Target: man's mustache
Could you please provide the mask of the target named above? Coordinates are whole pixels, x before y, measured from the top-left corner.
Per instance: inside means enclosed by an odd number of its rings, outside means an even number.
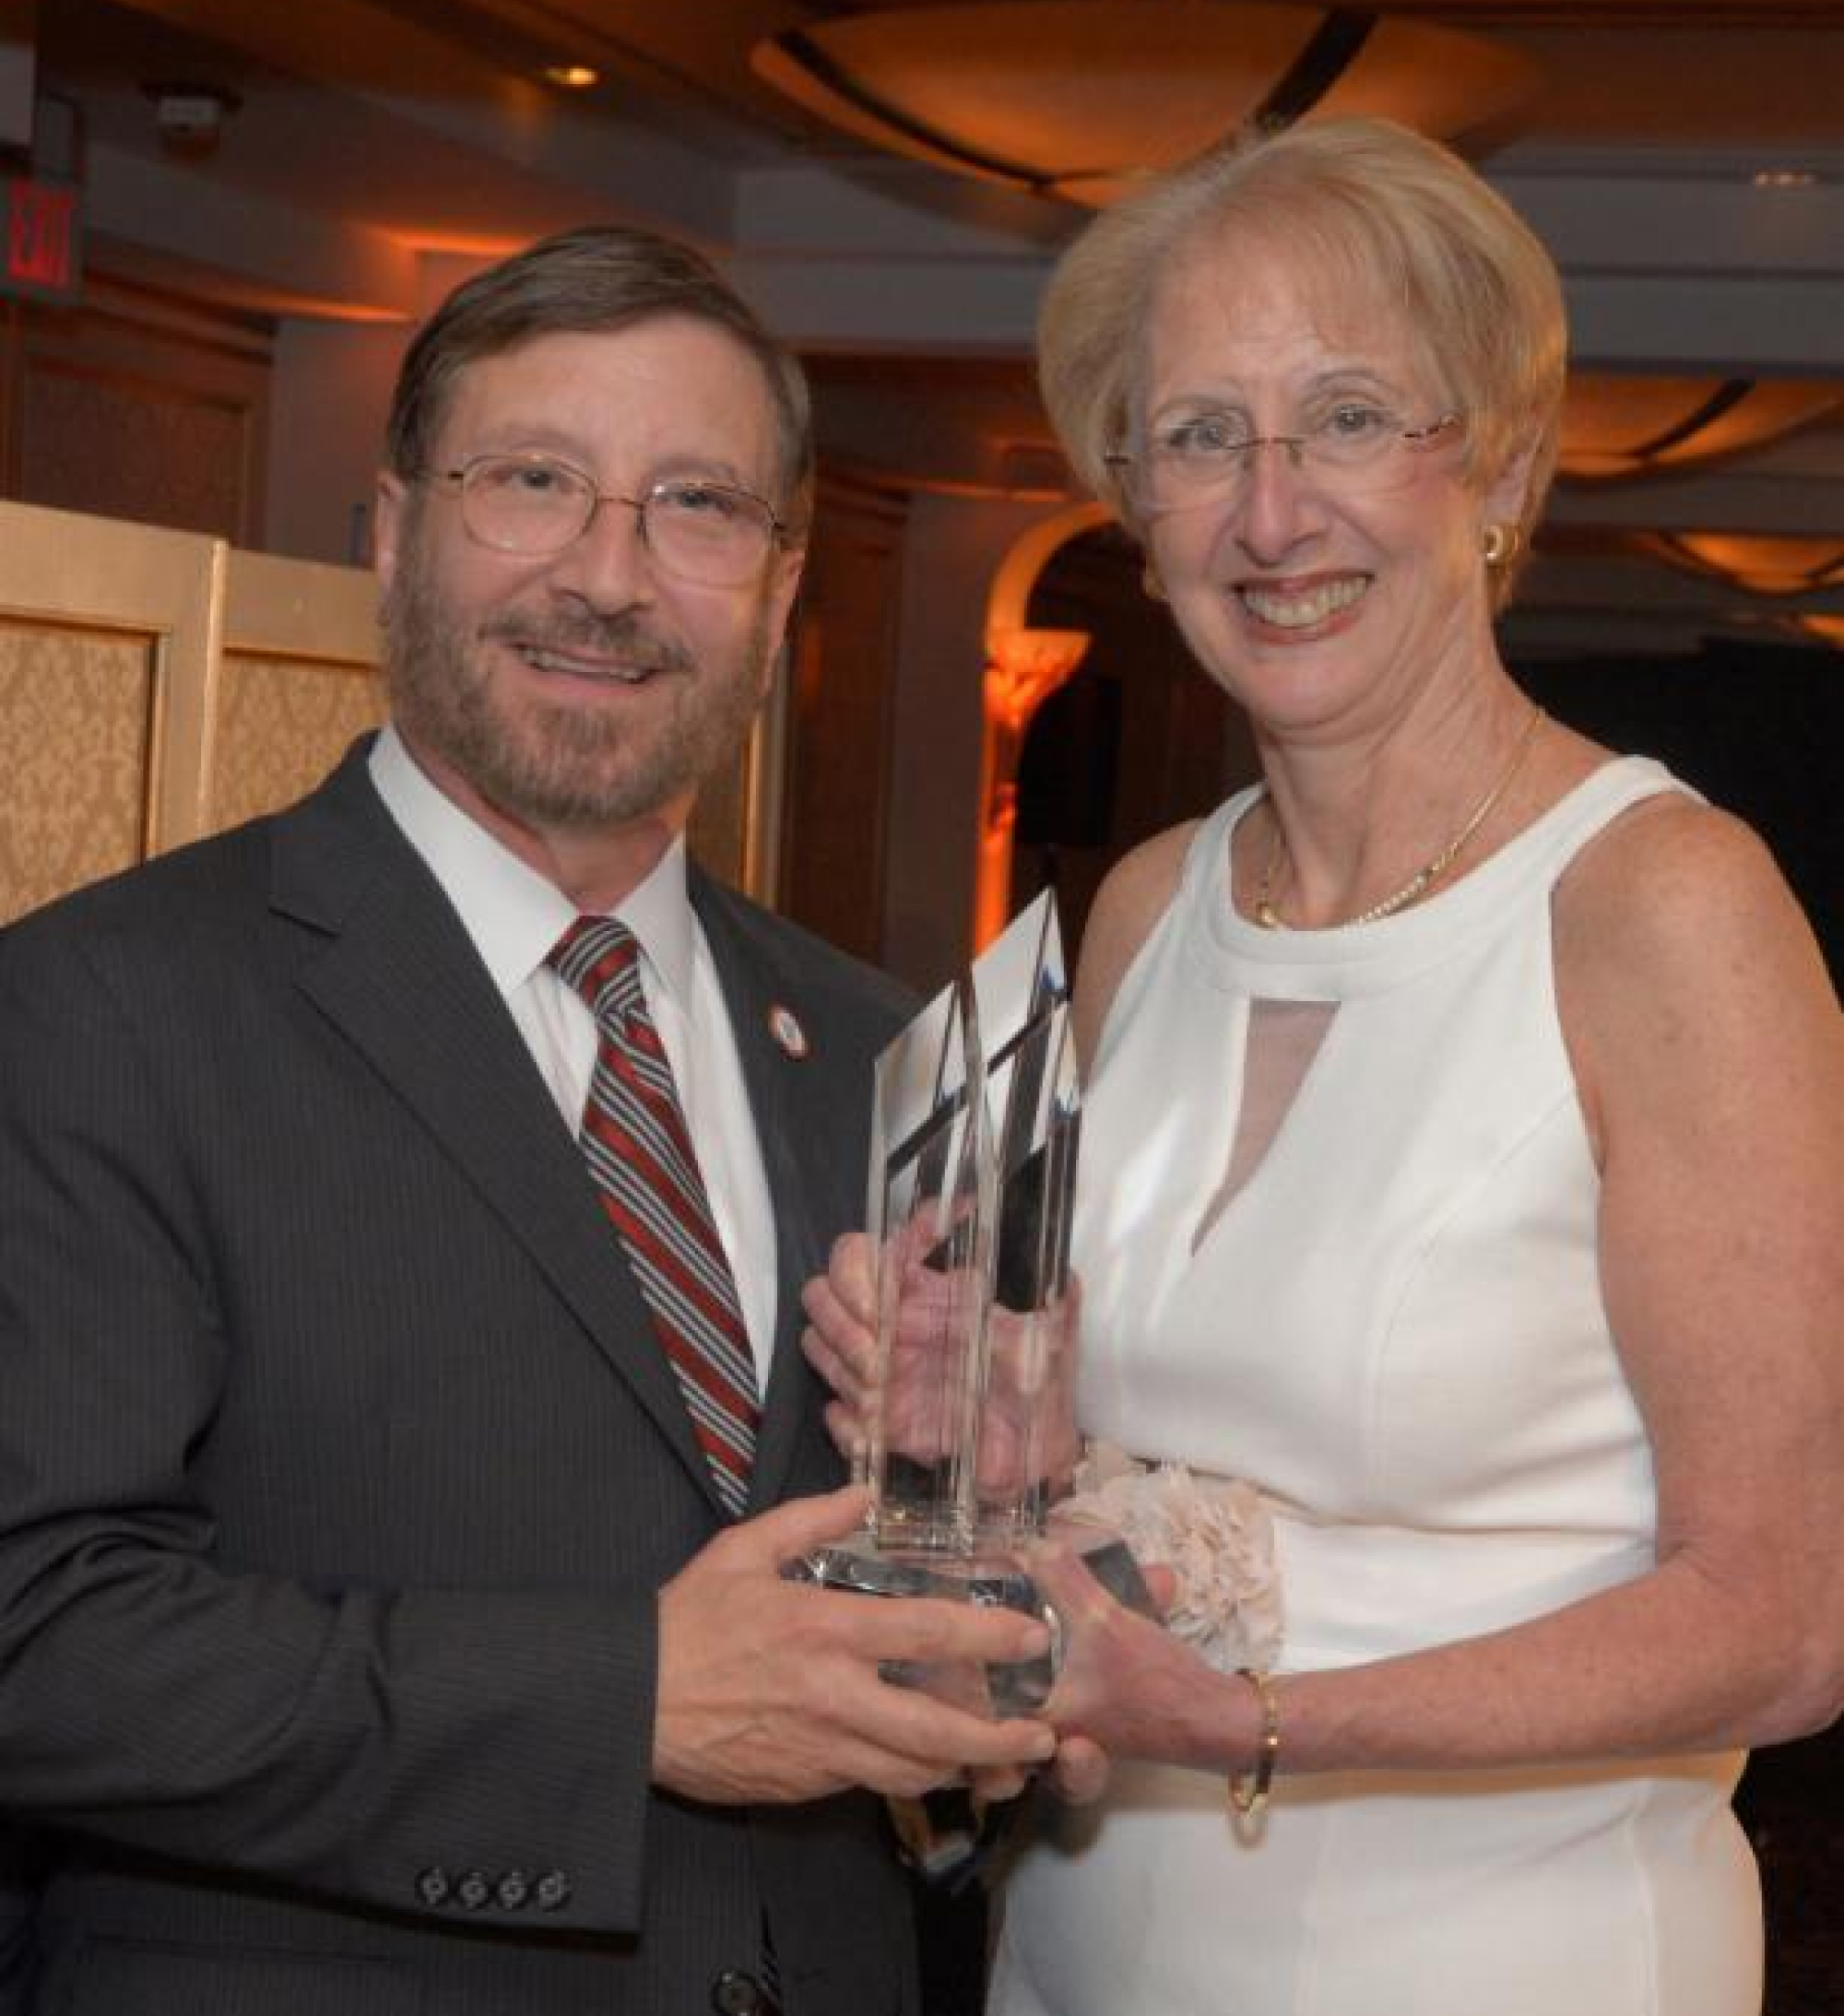
[[[628,612],[606,618],[592,615],[538,618],[510,611],[490,619],[479,629],[482,639],[528,650],[573,653],[615,657],[638,668],[651,671],[689,672],[694,668],[694,659],[682,646],[657,634],[644,619]]]

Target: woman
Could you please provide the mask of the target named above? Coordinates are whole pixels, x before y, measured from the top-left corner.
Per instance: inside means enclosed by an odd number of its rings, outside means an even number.
[[[1509,209],[1448,152],[1389,124],[1350,121],[1253,139],[1177,170],[1093,223],[1058,268],[1042,321],[1043,384],[1071,459],[1144,544],[1149,585],[1253,724],[1264,782],[1123,861],[1091,914],[1076,995],[1089,1077],[1077,1249],[1083,1283],[1082,1425],[1136,1457],[1254,1484],[1272,1522],[1283,1631],[1273,1675],[1222,1669],[1063,1570],[1055,1586],[1081,1626],[1056,1702],[1074,1776],[1109,1757],[1107,1792],[1026,1849],[1010,1886],[992,2007],[1016,2016],[1744,2016],[1760,2004],[1758,1883],[1728,1804],[1744,1748],[1822,1727],[1844,1692],[1844,1028],[1810,934],[1761,843],[1644,759],[1618,759],[1541,714],[1505,673],[1491,629],[1554,464],[1566,342],[1554,265]],[[850,1255],[811,1293],[810,1354],[847,1392],[863,1366],[863,1289]]]

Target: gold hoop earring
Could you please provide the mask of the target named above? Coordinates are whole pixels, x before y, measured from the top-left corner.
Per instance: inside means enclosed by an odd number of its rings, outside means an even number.
[[[1515,523],[1500,522],[1486,525],[1482,539],[1482,551],[1484,564],[1488,570],[1497,571],[1509,565],[1516,557],[1520,545],[1521,536],[1519,526]]]
[[[1148,596],[1155,601],[1164,602],[1168,599],[1164,586],[1154,563],[1148,560],[1143,566],[1141,578],[1143,590]]]

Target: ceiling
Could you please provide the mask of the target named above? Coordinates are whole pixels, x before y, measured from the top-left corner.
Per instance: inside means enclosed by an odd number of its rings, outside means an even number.
[[[84,146],[91,265],[283,318],[412,318],[470,261],[590,217],[627,217],[699,240],[813,365],[829,452],[865,471],[949,489],[1026,492],[1061,480],[1028,376],[1032,315],[1048,262],[1083,214],[1061,204],[881,154],[821,125],[756,77],[748,53],[762,38],[876,8],[764,0],[37,0],[39,88],[76,109]],[[1592,374],[1668,374],[1710,387],[1789,379],[1844,391],[1844,5],[1820,0],[1377,0],[1373,11],[1470,30],[1527,56],[1540,81],[1513,124],[1471,150],[1555,251],[1567,286],[1578,364]],[[1767,448],[1648,479],[1566,489],[1528,602],[1529,627],[1646,619],[1694,634],[1718,623],[1784,629],[1793,609],[1844,613],[1838,587],[1772,598],[1732,590],[1706,568],[1674,565],[1658,532],[1844,538],[1844,407]],[[236,99],[214,151],[183,159],[162,143],[150,88],[216,86]],[[543,81],[548,63],[592,64],[602,80],[575,93]],[[1813,178],[1790,187],[1756,186],[1773,170]]]

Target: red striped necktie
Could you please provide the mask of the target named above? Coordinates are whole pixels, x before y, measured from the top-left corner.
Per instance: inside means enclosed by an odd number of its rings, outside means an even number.
[[[759,1411],[755,1370],[734,1280],[717,1230],[660,1038],[642,996],[636,940],[624,925],[600,916],[578,917],[549,956],[549,962],[591,1008],[598,1030],[597,1051],[579,1141],[602,1206],[621,1240],[666,1355],[673,1367],[722,1503],[734,1518],[745,1509]]]

